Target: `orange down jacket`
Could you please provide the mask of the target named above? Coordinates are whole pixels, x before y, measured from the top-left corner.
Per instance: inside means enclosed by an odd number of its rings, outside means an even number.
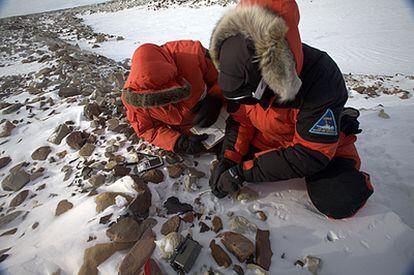
[[[177,140],[181,134],[188,134],[192,124],[193,116],[191,109],[204,97],[206,93],[220,95],[220,90],[217,84],[217,72],[209,57],[206,50],[199,41],[183,40],[170,42],[161,46],[150,44],[144,44],[137,49],[133,55],[131,69],[122,94],[122,101],[126,108],[127,117],[138,136],[158,147],[172,151]]]

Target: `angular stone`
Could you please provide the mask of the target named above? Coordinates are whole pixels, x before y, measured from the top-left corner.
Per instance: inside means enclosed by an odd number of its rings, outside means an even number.
[[[48,139],[48,141],[54,144],[59,145],[60,145],[62,140],[69,134],[70,134],[71,130],[66,124],[63,124],[59,125]]]
[[[106,209],[108,207],[115,204],[115,199],[117,196],[121,196],[125,198],[128,202],[128,203],[132,201],[132,198],[129,196],[123,193],[117,192],[103,192],[105,193],[98,194],[95,199],[96,205],[96,211],[99,213]]]
[[[0,158],[0,169],[6,166],[11,162],[11,158],[8,156]]]
[[[210,227],[206,224],[203,222],[199,222],[200,232],[200,233],[204,233],[205,232],[210,231]]]
[[[111,218],[113,214],[112,213],[107,215],[106,215],[100,218],[99,223],[102,224],[107,224]]]
[[[8,175],[8,176],[3,179],[2,184],[2,188],[6,191],[17,191],[24,187],[30,180],[30,175],[27,173],[22,169],[18,170],[15,170]]]
[[[105,178],[105,176],[101,174],[98,174],[93,176],[88,180],[91,185],[96,188],[99,187],[105,183],[106,176]]]
[[[142,238],[133,246],[129,252],[125,257],[121,263],[119,269],[119,275],[133,275],[137,274],[151,256],[155,248],[155,241],[153,232],[150,230],[145,232]]]
[[[39,160],[41,161],[46,160],[51,151],[51,148],[48,146],[44,146],[37,149],[33,152],[31,156],[33,160]]]
[[[15,103],[17,104],[12,104],[6,108],[2,111],[2,114],[10,114],[16,112],[22,107],[23,107],[23,104],[19,103]]]
[[[195,218],[195,216],[194,212],[189,212],[185,214],[182,218],[182,220],[186,222],[187,223],[193,223]]]
[[[162,171],[158,169],[153,169],[144,173],[144,174],[142,177],[142,178],[145,182],[158,184],[164,181],[164,175]]]
[[[138,241],[140,239],[143,232],[140,231],[140,226],[133,218],[127,217],[114,224],[108,229],[107,228],[106,234],[110,239],[111,241],[118,242],[123,242],[125,243]]]
[[[193,207],[189,204],[185,203],[180,203],[179,199],[175,197],[169,197],[165,203],[164,202],[164,206],[167,210],[167,214],[169,215],[172,214],[181,213],[185,213],[191,211],[193,211]]]
[[[24,190],[20,192],[11,200],[9,207],[16,207],[23,203],[29,194],[29,190]]]
[[[271,249],[271,245],[269,237],[270,236],[270,232],[268,230],[264,231],[258,229],[256,233],[256,263],[264,269],[268,271],[269,271],[269,269],[271,264],[271,260],[273,253]]]
[[[66,139],[67,144],[73,149],[78,150],[82,148],[86,141],[86,139],[82,133],[83,132],[75,131],[68,135]]]
[[[80,156],[87,157],[91,156],[93,152],[95,149],[95,145],[94,145],[90,143],[87,143],[80,149],[79,154]]]
[[[75,87],[63,87],[59,90],[58,94],[61,98],[62,97],[66,98],[76,96],[81,94],[81,90]]]
[[[186,168],[186,166],[184,164],[178,163],[176,164],[175,164],[167,166],[167,168],[168,174],[170,178],[176,178],[180,177]]]
[[[6,120],[1,124],[0,125],[0,137],[6,137],[10,136],[12,131],[16,126],[9,121],[7,120]]]
[[[63,200],[58,203],[55,213],[56,216],[58,216],[66,212],[72,208],[73,208],[73,204],[67,200]]]
[[[12,222],[17,218],[24,213],[26,212],[22,211],[16,211],[11,213],[10,213],[0,218],[0,229],[2,229],[8,224]]]
[[[256,211],[255,213],[257,218],[262,221],[266,221],[267,219],[267,215],[262,211]]]
[[[257,226],[246,218],[242,216],[234,216],[229,222],[229,227],[231,230],[241,234],[243,234],[249,231],[255,233],[257,229]]]
[[[128,243],[117,243],[114,242],[110,243],[105,243],[97,244],[93,246],[86,249],[84,253],[84,261],[77,275],[98,275],[98,271],[97,266],[104,262],[116,252],[129,248],[134,244]]]
[[[148,218],[141,222],[140,227],[140,231],[139,235],[142,236],[148,229],[152,229],[157,225],[158,221],[152,218]]]
[[[7,231],[1,234],[0,237],[11,235],[13,235],[17,232],[17,228],[13,228],[13,229]]]
[[[164,223],[161,228],[161,234],[166,235],[167,235],[173,232],[178,232],[181,222],[181,220],[179,216],[175,216],[171,218]]]
[[[182,235],[176,232],[172,232],[166,236],[162,239],[158,241],[156,241],[156,245],[159,247],[161,252],[164,259],[169,259],[173,256],[174,252],[175,249],[179,246],[183,239],[184,239]]]
[[[241,266],[237,265],[234,265],[233,267],[233,271],[234,271],[239,275],[244,275],[244,272]]]
[[[131,170],[131,169],[124,165],[119,165],[119,164],[117,165],[113,168],[114,172],[114,176],[117,177],[123,177],[129,174]]]
[[[242,201],[253,201],[258,199],[259,198],[259,194],[254,190],[246,186],[241,188],[237,195],[237,200]]]
[[[101,115],[101,110],[98,104],[94,102],[93,103],[89,103],[85,105],[84,110],[84,114],[87,119],[92,120],[95,118],[93,117],[99,117],[100,113]]]
[[[381,109],[378,114],[378,116],[384,119],[390,119],[390,116],[383,110],[385,109]]]
[[[234,232],[225,232],[218,235],[221,237],[221,242],[223,243],[227,250],[228,250],[241,262],[245,262],[249,257],[253,255],[254,251],[255,250],[254,245],[249,239],[242,235]]]
[[[200,171],[193,167],[189,167],[188,170],[189,170],[189,174],[190,176],[194,176],[198,178],[199,179],[204,177],[207,175],[204,172]]]
[[[216,244],[214,240],[213,239],[210,243],[211,254],[214,259],[218,265],[224,267],[224,268],[228,268],[232,263],[232,261],[228,254],[218,245]]]
[[[224,228],[223,227],[223,226],[221,218],[217,216],[215,216],[212,221],[212,228],[211,228],[213,232],[217,233]]]
[[[136,217],[140,219],[144,219],[148,217],[149,213],[149,209],[151,205],[152,195],[150,190],[146,184],[142,182],[137,179],[136,181],[135,179],[135,187],[134,187],[137,192],[137,195],[128,208],[131,213],[132,214]]]

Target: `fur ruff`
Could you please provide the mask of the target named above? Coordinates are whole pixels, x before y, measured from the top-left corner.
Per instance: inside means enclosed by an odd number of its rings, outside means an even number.
[[[259,66],[263,79],[267,84],[279,97],[279,101],[282,102],[293,100],[301,87],[301,81],[296,72],[294,57],[285,38],[288,28],[283,18],[271,11],[262,7],[257,6],[239,6],[227,12],[218,22],[213,31],[210,41],[210,55],[218,71],[220,67],[219,56],[221,46],[226,39],[239,34],[253,41],[256,52],[256,58],[259,62]]]
[[[137,93],[130,89],[122,91],[122,96],[126,103],[135,107],[149,108],[154,107],[159,107],[175,103],[182,101],[186,99],[190,96],[190,84],[186,83],[185,87],[176,87],[159,91],[153,92]]]

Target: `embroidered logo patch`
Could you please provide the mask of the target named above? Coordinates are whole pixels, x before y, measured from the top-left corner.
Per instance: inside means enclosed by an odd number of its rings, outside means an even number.
[[[324,114],[313,126],[309,131],[311,133],[321,135],[335,136],[338,135],[337,127],[334,115],[331,109],[327,109],[327,110]]]

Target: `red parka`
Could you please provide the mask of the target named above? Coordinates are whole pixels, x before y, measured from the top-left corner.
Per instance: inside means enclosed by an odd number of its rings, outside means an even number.
[[[206,93],[219,95],[220,91],[217,81],[217,72],[208,55],[206,50],[199,41],[183,40],[166,43],[161,46],[150,44],[144,44],[137,49],[133,56],[130,74],[125,84],[122,99],[127,111],[127,117],[138,136],[163,149],[173,151],[177,139],[183,134],[188,134],[192,124],[193,116],[191,109],[204,97]]]

